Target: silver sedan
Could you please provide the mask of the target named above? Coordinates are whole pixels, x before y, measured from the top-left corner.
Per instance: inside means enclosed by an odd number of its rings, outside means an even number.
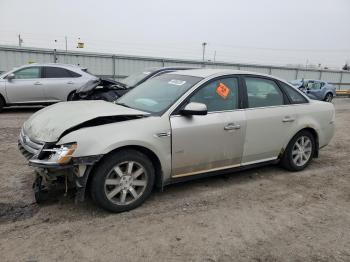
[[[0,76],[0,110],[6,106],[30,104],[28,105],[53,103],[57,102],[71,100],[75,91],[90,80],[98,79],[97,77],[88,73],[87,71],[77,66],[60,64],[30,64],[12,70],[1,75]]]
[[[278,162],[285,168],[292,171],[302,171],[319,153],[319,149],[327,145],[333,136],[335,112],[333,104],[310,100],[307,96],[284,81],[270,76],[242,71],[200,69],[182,71],[165,74],[146,81],[119,99],[115,104],[102,101],[80,101],[55,104],[36,113],[24,124],[20,137],[19,148],[32,166],[36,167],[39,174],[36,181],[37,189],[49,188],[41,185],[42,181],[74,181],[77,189],[77,200],[82,200],[86,188],[90,191],[96,203],[107,210],[118,212],[129,210],[138,206],[146,200],[155,186],[163,187],[169,184],[189,179],[226,172],[230,172]],[[60,175],[68,178],[59,180]]]

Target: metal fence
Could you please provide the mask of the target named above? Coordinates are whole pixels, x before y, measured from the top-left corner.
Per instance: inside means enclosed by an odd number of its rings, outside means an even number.
[[[91,73],[101,76],[119,79],[123,78],[137,71],[152,67],[177,66],[235,69],[257,72],[273,75],[289,81],[302,78],[323,80],[337,85],[337,89],[350,89],[350,72],[338,70],[320,70],[277,66],[219,62],[204,62],[197,60],[174,59],[137,56],[82,52],[69,51],[35,48],[22,48],[11,46],[0,46],[0,71],[6,71],[21,65],[31,63],[62,63],[73,64],[88,68]]]

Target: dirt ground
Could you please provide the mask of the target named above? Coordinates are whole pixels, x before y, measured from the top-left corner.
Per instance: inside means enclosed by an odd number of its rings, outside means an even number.
[[[22,124],[36,109],[7,109],[0,116],[0,261],[199,261],[350,261],[350,99],[335,99],[336,113],[336,134],[330,145],[321,150],[319,158],[314,160],[306,170],[298,173],[290,173],[276,166],[271,166],[234,174],[199,180],[171,186],[163,192],[155,192],[145,204],[135,210],[120,214],[112,214],[99,209],[89,200],[82,204],[75,205],[72,196],[54,195],[47,203],[40,205],[34,203],[31,186],[34,175],[17,149],[17,138]]]

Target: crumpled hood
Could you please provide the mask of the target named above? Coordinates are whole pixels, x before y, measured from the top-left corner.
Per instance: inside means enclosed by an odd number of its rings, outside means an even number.
[[[124,116],[129,117],[135,116],[136,117],[141,117],[150,114],[145,112],[103,101],[73,101],[71,102],[62,102],[47,107],[35,113],[24,123],[23,130],[26,135],[31,139],[47,142],[56,142],[64,132],[78,126],[83,126],[84,123],[90,123],[95,119],[101,121],[95,121],[100,123],[104,119],[114,119],[108,123],[117,122]],[[94,127],[94,124],[89,125]]]
[[[94,89],[98,86],[99,86],[112,89],[126,89],[126,86],[120,82],[116,81],[112,79],[104,79],[100,78],[102,79],[96,79],[90,80],[86,83],[76,90],[76,93],[86,93]]]

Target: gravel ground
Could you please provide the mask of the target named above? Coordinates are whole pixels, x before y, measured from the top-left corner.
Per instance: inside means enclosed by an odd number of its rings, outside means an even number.
[[[135,210],[120,214],[110,214],[96,207],[89,200],[76,206],[71,195],[65,197],[60,194],[52,196],[47,203],[40,205],[34,204],[31,186],[34,175],[17,149],[16,141],[22,124],[36,109],[8,109],[0,114],[0,247],[1,261],[139,261],[350,261],[350,99],[335,99],[336,112],[336,134],[329,146],[321,150],[319,158],[314,160],[306,170],[298,173],[290,173],[276,166],[271,166],[234,174],[199,180],[171,186],[163,192],[155,192],[145,204]]]

